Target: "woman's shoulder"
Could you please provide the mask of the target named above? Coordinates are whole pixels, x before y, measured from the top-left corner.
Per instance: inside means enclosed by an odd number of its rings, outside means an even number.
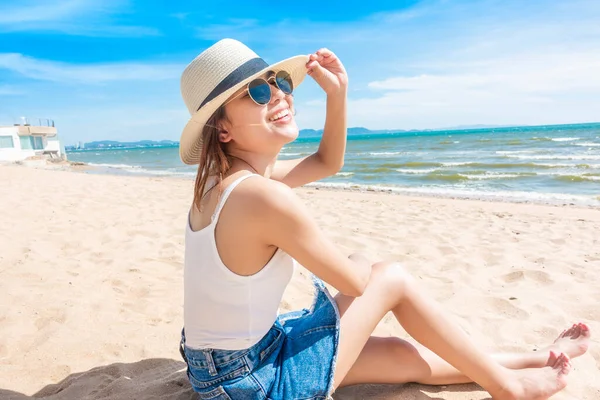
[[[264,211],[287,204],[291,201],[299,200],[292,188],[281,182],[259,175],[253,175],[239,183],[239,188],[232,194],[244,201],[248,207],[265,210]]]
[[[247,230],[251,231],[254,237],[266,231],[278,230],[283,227],[289,227],[293,224],[305,219],[305,215],[302,211],[303,204],[292,188],[282,183],[259,175],[255,175],[242,180],[231,193],[225,211],[228,215],[227,221],[236,221],[237,229]]]

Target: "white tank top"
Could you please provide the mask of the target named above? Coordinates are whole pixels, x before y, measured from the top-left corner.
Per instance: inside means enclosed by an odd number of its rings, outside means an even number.
[[[195,233],[191,228],[189,217],[186,225],[184,271],[184,326],[187,346],[194,349],[212,348],[230,350],[245,349],[255,344],[269,331],[276,319],[283,293],[293,274],[295,260],[279,248],[268,263],[256,274],[249,276],[241,276],[228,269],[222,261],[217,250],[215,235],[215,229],[222,209],[230,194],[241,181],[252,176],[252,174],[240,177],[227,187],[218,203],[209,225]]]

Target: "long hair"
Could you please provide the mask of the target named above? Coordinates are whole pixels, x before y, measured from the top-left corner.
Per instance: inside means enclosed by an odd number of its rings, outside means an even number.
[[[218,128],[220,121],[227,121],[227,116],[224,107],[220,107],[209,119],[203,128],[202,133],[203,145],[195,183],[193,203],[198,210],[201,210],[201,202],[209,176],[214,176],[218,179],[214,186],[220,186],[223,179],[223,175],[230,169],[230,163],[225,152],[225,144],[219,141],[219,137],[220,129]]]

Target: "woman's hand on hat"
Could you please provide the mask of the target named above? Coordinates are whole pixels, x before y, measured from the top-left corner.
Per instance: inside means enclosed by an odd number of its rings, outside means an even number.
[[[334,95],[340,93],[345,94],[348,83],[348,77],[345,69],[342,63],[336,55],[325,47],[309,55],[309,60],[306,65],[308,69],[307,73],[313,78],[328,95]]]

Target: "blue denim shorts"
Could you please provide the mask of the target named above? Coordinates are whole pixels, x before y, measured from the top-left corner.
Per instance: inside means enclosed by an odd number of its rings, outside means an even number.
[[[187,372],[190,383],[201,399],[220,400],[292,400],[331,399],[339,336],[339,313],[336,303],[321,280],[314,276],[315,294],[313,306],[309,309],[295,311],[279,315],[272,327],[260,341],[248,349],[238,350],[203,349],[199,350],[188,348],[185,344],[185,335],[183,329],[180,352],[188,367]]]

